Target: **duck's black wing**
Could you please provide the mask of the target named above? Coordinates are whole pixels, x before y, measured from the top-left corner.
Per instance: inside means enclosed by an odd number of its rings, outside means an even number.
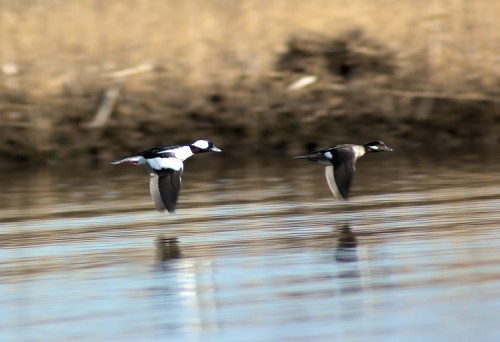
[[[181,177],[182,171],[177,171],[170,169],[164,169],[151,174],[150,181],[150,190],[151,196],[158,211],[162,212],[162,211],[166,210],[170,213],[174,213],[181,186]]]
[[[151,159],[155,158],[159,156],[165,158],[170,156],[175,157],[174,153],[169,153],[168,150],[173,150],[181,146],[179,145],[175,145],[171,146],[156,147],[136,153],[118,160],[111,162],[111,164],[131,163],[132,164],[137,165],[141,164],[142,158]]]
[[[333,167],[327,166],[325,172],[328,184],[332,192],[336,197],[340,196],[345,199],[348,199],[350,189],[355,169],[356,157],[351,148],[342,146],[338,146],[329,150],[332,155],[331,163]]]
[[[166,156],[165,151],[169,150],[173,150],[182,146],[178,145],[172,145],[170,146],[166,146],[156,147],[146,150],[137,153],[129,157],[140,156],[141,156],[148,159],[151,158],[157,157],[160,152],[164,158]]]

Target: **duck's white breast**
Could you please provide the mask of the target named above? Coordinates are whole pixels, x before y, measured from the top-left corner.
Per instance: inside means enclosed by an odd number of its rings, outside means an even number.
[[[147,162],[152,169],[155,170],[163,170],[170,169],[175,171],[179,171],[183,169],[183,163],[182,161],[178,159],[173,157],[165,158],[158,157],[156,158],[148,159]]]

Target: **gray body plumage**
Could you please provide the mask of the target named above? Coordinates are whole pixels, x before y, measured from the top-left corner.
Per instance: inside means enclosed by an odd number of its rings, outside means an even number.
[[[339,198],[348,199],[353,177],[356,169],[356,161],[366,153],[375,152],[393,151],[382,142],[375,141],[364,145],[345,144],[332,146],[308,155],[293,157],[297,159],[304,159],[308,161],[325,165],[325,176],[329,187],[334,197]]]

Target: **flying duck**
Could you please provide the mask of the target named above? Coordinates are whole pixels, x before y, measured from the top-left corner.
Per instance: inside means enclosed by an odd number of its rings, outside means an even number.
[[[110,164],[118,164],[127,163],[135,165],[144,165],[147,169],[150,175],[150,192],[156,208],[160,212],[167,211],[172,214],[175,210],[181,185],[181,177],[184,166],[184,161],[195,154],[207,152],[222,152],[219,148],[215,147],[211,141],[203,139],[199,139],[191,144],[157,147],[144,151],[135,154],[113,162]]]
[[[380,141],[374,141],[363,145],[345,144],[333,146],[307,155],[293,157],[296,159],[302,159],[321,164],[326,166],[325,170],[325,174],[327,182],[331,191],[336,198],[348,199],[350,187],[355,170],[355,166],[357,159],[367,153],[378,152],[389,152],[393,150]]]

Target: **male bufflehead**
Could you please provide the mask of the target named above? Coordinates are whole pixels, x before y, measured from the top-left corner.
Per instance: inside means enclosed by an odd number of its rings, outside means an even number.
[[[346,144],[338,145],[323,149],[314,153],[308,155],[293,157],[297,159],[305,159],[308,161],[319,163],[326,166],[325,170],[325,174],[330,190],[336,198],[348,199],[349,191],[355,170],[356,160],[366,153],[377,152],[389,152],[393,150],[380,141],[374,141],[364,145]]]
[[[181,177],[184,167],[183,162],[194,154],[208,152],[222,152],[219,148],[215,147],[212,142],[208,140],[201,139],[189,144],[172,146],[156,147],[113,162],[111,164],[129,163],[135,165],[145,165],[150,175],[150,192],[153,200],[158,211],[162,212],[166,209],[170,213],[174,213],[181,185]]]

